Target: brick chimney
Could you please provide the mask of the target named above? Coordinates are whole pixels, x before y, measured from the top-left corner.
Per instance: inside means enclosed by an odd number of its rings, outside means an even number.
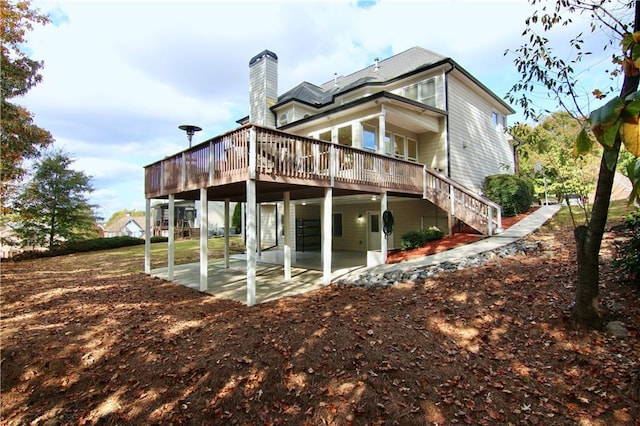
[[[267,127],[276,128],[276,119],[274,114],[269,108],[277,103],[278,94],[277,83],[278,78],[277,69],[277,55],[269,50],[265,50],[254,57],[249,61],[250,75],[249,93],[250,103],[249,122]]]

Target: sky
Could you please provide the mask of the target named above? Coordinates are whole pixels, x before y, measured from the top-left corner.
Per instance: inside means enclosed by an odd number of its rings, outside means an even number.
[[[92,177],[94,191],[89,198],[105,221],[119,209],[144,210],[144,166],[189,147],[185,133],[177,128],[182,124],[199,125],[203,130],[194,136],[193,145],[237,127],[236,120],[248,115],[248,61],[266,48],[278,54],[278,91],[280,95],[304,80],[318,85],[333,79],[334,73],[345,75],[372,64],[375,57],[386,58],[418,45],[451,58],[502,98],[520,77],[507,50],[515,50],[526,41],[520,36],[533,9],[525,0],[319,1],[75,1],[34,1],[33,6],[51,17],[51,24],[35,27],[28,35],[26,48],[33,59],[44,61],[43,81],[18,101],[34,115],[35,123],[53,133],[54,147],[69,153],[75,160],[73,167]],[[596,75],[593,69],[603,66],[602,56],[582,65],[585,75]],[[580,31],[568,27],[557,34],[558,46]],[[508,119],[509,125],[525,119],[514,104],[517,113]],[[588,22],[578,20],[574,27],[586,27]],[[587,43],[597,40],[587,37]]]

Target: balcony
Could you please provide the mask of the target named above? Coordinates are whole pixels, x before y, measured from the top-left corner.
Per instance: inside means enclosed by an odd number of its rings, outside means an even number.
[[[397,195],[418,196],[428,200],[483,233],[490,235],[501,227],[500,206],[470,191],[444,176],[429,170],[425,166],[359,149],[295,135],[255,125],[249,124],[239,128],[145,167],[145,198],[165,198],[172,194],[184,198],[194,198],[198,189],[207,188],[219,193],[217,199],[232,198],[243,200],[242,190],[239,185],[250,179],[262,184],[261,193],[279,194],[294,187],[319,188],[329,187],[351,193],[378,193],[385,191]]]

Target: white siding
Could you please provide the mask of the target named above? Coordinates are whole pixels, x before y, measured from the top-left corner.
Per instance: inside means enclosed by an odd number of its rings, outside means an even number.
[[[450,169],[451,178],[470,189],[480,192],[485,176],[508,172],[502,169],[500,165],[507,165],[512,174],[514,167],[513,152],[506,133],[492,125],[492,112],[497,111],[505,114],[503,107],[471,90],[455,73],[450,73],[448,85],[449,95],[448,122],[450,162]]]
[[[250,122],[266,126],[275,128],[276,122],[276,118],[269,108],[277,103],[277,81],[278,77],[277,68],[277,60],[269,56],[265,56],[250,66]]]
[[[439,169],[446,173],[447,165],[445,132],[438,133],[423,133],[418,136],[418,162],[422,163],[432,170]]]

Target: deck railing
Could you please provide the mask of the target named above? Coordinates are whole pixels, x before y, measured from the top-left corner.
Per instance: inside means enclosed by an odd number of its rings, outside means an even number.
[[[309,181],[309,184],[324,182],[328,186],[353,185],[370,185],[393,190],[412,192],[418,194],[422,192],[422,165],[388,157],[364,150],[299,136],[251,125],[243,127],[145,167],[145,194],[150,198],[233,182],[240,182],[252,176],[259,180],[263,178],[280,179],[292,178]]]
[[[483,233],[492,234],[501,227],[500,206],[470,191],[443,175],[430,171],[423,165],[386,156],[365,150],[295,135],[254,125],[247,125],[145,167],[145,192],[147,199],[250,179],[290,182],[319,186],[330,186],[356,189],[369,187],[412,194],[421,194],[427,199]]]
[[[501,209],[499,205],[487,199],[472,192],[456,182],[441,174],[428,170],[425,166],[424,179],[424,192],[423,197],[442,208],[458,219],[487,235],[491,235],[501,231],[502,227]]]

